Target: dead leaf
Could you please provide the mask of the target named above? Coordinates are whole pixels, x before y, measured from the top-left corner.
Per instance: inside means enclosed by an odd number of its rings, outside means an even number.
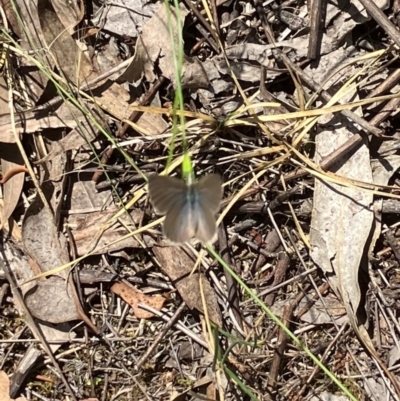
[[[21,172],[12,176],[12,177],[3,184],[4,204],[3,213],[1,219],[1,223],[3,224],[10,218],[16,207],[19,201],[24,183],[25,173],[21,170]],[[17,145],[13,144],[2,144],[0,150],[1,166],[3,177],[11,170],[24,166],[24,162]]]
[[[28,260],[27,257],[17,244],[7,240],[4,244],[4,250],[5,256],[21,290],[24,295],[32,296],[38,288],[37,282],[33,281],[26,283],[26,281],[33,279],[35,275],[34,268],[32,265],[32,260]],[[40,327],[46,339],[50,342],[53,340],[59,342],[56,344],[51,344],[50,347],[54,352],[62,345],[62,341],[68,342],[75,337],[75,333],[71,333],[71,329],[70,325],[65,323],[63,324],[52,325],[43,321],[38,321],[37,323]],[[17,298],[13,298],[21,316],[24,316],[24,308],[17,302]],[[48,305],[44,308],[50,307],[59,297],[57,293],[57,296],[50,300],[47,300]],[[61,293],[66,294],[65,281]],[[43,316],[45,312],[40,312],[38,316]],[[53,320],[61,320],[59,315]],[[53,313],[51,310],[49,314]],[[43,284],[45,281],[41,281]]]
[[[311,256],[316,264],[327,274],[335,273],[330,279],[331,286],[342,299],[353,327],[357,326],[357,312],[361,298],[358,275],[365,245],[371,230],[374,216],[371,207],[373,200],[372,194],[359,189],[342,186],[316,179],[310,235],[311,249]],[[339,147],[353,135],[354,124],[342,115],[325,116],[324,127],[319,126],[319,131],[316,137],[316,163]],[[338,175],[366,182],[372,182],[372,174],[369,152],[367,145],[362,145],[347,159],[332,168]],[[330,71],[334,70],[336,65],[332,63],[334,54],[330,54],[320,65],[321,70],[313,71],[313,76],[322,77]],[[350,93],[341,101],[345,102],[355,98],[355,93]],[[342,74],[351,74],[352,70],[348,68],[342,70]],[[332,86],[336,81],[327,82],[327,86]],[[327,69],[326,63],[330,59],[331,63]],[[341,55],[336,60],[340,63]]]
[[[51,52],[52,57],[56,62],[58,67],[68,80],[75,83],[77,86],[81,86],[95,77],[94,69],[86,55],[79,48],[69,32],[65,29],[53,7],[49,0],[45,0],[39,14],[40,18],[40,25],[48,48]],[[75,1],[68,4],[68,11],[74,3]]]
[[[56,110],[54,110],[50,116],[48,111],[42,112],[26,112],[22,118],[18,115],[15,116],[15,126],[11,123],[10,113],[5,114],[0,116],[0,142],[9,143],[14,143],[15,141],[13,130],[15,127],[16,134],[20,135],[24,133],[34,133],[49,128],[53,129],[58,128],[76,128],[79,121],[85,120],[85,116],[76,108],[69,103],[64,103]]]
[[[116,0],[111,3],[104,3],[101,10],[98,10],[92,22],[96,25],[107,31],[114,33],[122,37],[124,35],[129,37],[136,38],[142,30],[142,28],[147,21],[151,18],[158,6],[146,0]]]
[[[3,195],[4,205],[1,217],[1,227],[10,218],[16,207],[20,198],[21,193],[24,182],[24,173],[20,174],[16,174],[3,185]],[[20,151],[16,145],[3,143],[0,148],[1,170],[3,177],[9,171],[18,166],[23,166],[24,164]],[[0,115],[9,114],[8,91],[3,74],[0,78]]]
[[[136,51],[131,63],[118,79],[118,82],[133,82],[139,80],[144,72],[144,74],[149,82],[154,82],[156,78],[154,71],[154,65],[158,63],[163,76],[171,80],[175,87],[174,55],[171,48],[170,29],[173,28],[173,39],[176,45],[178,40],[177,29],[177,19],[173,8],[171,7],[171,17],[169,22],[165,5],[161,4],[157,11],[145,25],[139,40],[137,42]],[[196,59],[185,58],[182,69],[182,87],[185,88],[189,87],[193,88],[204,87],[208,87],[208,78],[204,69]],[[185,17],[188,13],[187,9],[182,5],[180,11],[183,25]]]
[[[79,216],[71,216],[71,225],[74,229],[72,231],[78,255],[84,255],[90,252],[94,254],[102,254],[105,252],[115,252],[125,248],[137,248],[139,244],[136,239],[132,236],[119,241],[118,240],[129,233],[126,227],[118,221],[104,231],[102,231],[102,225],[106,223],[117,212],[117,208],[106,212],[99,211]],[[131,225],[132,222],[128,216],[122,216],[120,221],[124,221]],[[135,210],[133,216],[136,221],[138,219],[134,216],[142,215],[143,211]],[[72,221],[79,221],[79,226],[75,229]]]
[[[84,5],[76,0],[68,0],[68,6],[66,6],[65,0],[50,0],[55,12],[63,25],[66,28],[67,32],[71,35],[75,33],[75,27],[80,23],[83,18],[84,14]]]
[[[358,189],[341,186],[316,180],[315,184],[314,201],[310,234],[311,250],[311,256],[316,264],[327,274],[335,273],[335,278],[329,283],[340,293],[350,318],[356,320],[356,313],[361,297],[358,279],[358,273],[365,245],[372,227],[373,215],[371,208],[372,200],[372,194]],[[372,182],[372,176],[368,148],[364,145],[347,160],[337,171],[339,175],[366,182]],[[318,160],[331,152],[351,136],[344,132],[345,128],[336,129],[336,134],[332,136],[331,129],[324,132],[320,132],[317,137]],[[348,123],[338,116],[333,119],[344,127]]]
[[[4,222],[3,229],[7,232],[8,232],[12,239],[17,242],[20,243],[22,240],[22,233],[20,228],[16,222],[15,221],[15,220],[10,217],[7,221]],[[4,204],[4,203],[1,199],[0,202],[0,214],[1,216]]]
[[[389,156],[374,160],[371,161],[371,165],[373,173],[373,180],[375,184],[382,185],[387,185],[389,181],[393,174],[395,174],[400,167],[400,155],[389,155]],[[375,218],[374,231],[371,237],[371,240],[369,248],[369,254],[371,255],[375,248],[376,242],[381,235],[382,217],[382,213],[383,199],[376,199],[373,206]]]
[[[122,282],[117,282],[111,287],[111,291],[119,296],[127,303],[131,306],[134,313],[137,318],[142,319],[149,319],[155,316],[151,313],[137,306],[139,302],[147,305],[159,311],[161,310],[166,299],[159,295],[152,296],[150,297],[141,292],[133,287],[126,284]]]
[[[29,1],[21,0],[12,0],[12,5],[10,9],[8,0],[3,0],[5,3],[8,18],[13,30],[18,36],[20,40],[20,45],[24,51],[28,51],[35,49],[45,49],[46,45],[42,39],[42,33],[40,27],[40,20],[39,16],[43,6],[43,2],[36,0]],[[40,70],[35,66],[28,64],[29,63],[25,58],[21,58],[22,63],[21,67],[27,80],[30,84],[26,88],[27,96],[33,101],[37,101],[41,96],[48,82],[48,78],[45,73]],[[51,57],[45,57],[48,64],[49,69],[53,69],[54,63]],[[16,18],[16,14],[13,9],[17,9],[21,20]],[[24,21],[22,27],[20,21]]]
[[[70,150],[78,150],[83,146],[95,140],[98,136],[98,132],[91,127],[87,122],[82,121],[77,128],[73,129],[63,138],[53,143],[53,145],[46,156],[39,161],[42,163],[46,161],[51,160],[59,156],[60,154],[65,153]]]
[[[9,379],[7,375],[4,371],[0,371],[0,401],[27,401],[25,397],[19,397],[16,399],[12,399],[9,397],[10,387],[10,383]]]
[[[227,75],[231,76],[231,71],[233,71],[236,77],[241,80],[254,83],[260,81],[260,67],[242,62],[231,61],[228,66],[224,59],[216,59],[213,60],[215,67],[219,72],[220,74]],[[281,74],[280,72],[268,71],[268,78],[273,79]]]
[[[49,346],[53,353],[55,352],[61,347],[63,343],[69,343],[76,338],[76,334],[73,330],[70,324],[62,322],[57,324],[53,324],[48,322],[44,322],[40,320],[37,320],[37,323],[45,339],[49,342]],[[54,303],[54,301],[50,301],[49,303]],[[65,292],[64,288],[62,292]],[[59,319],[60,321],[63,319]]]
[[[42,272],[48,271],[57,266],[63,265],[69,261],[68,252],[66,246],[65,239],[59,234],[53,218],[43,204],[39,196],[37,196],[28,209],[24,217],[22,228],[23,242],[25,249],[30,257],[36,261]],[[65,278],[68,276],[68,272],[62,271],[59,274]],[[42,189],[45,195],[47,191],[43,185]],[[50,182],[48,180],[46,184]]]
[[[68,221],[78,255],[84,255],[90,252],[95,254],[99,253],[120,251],[121,249],[138,247],[140,243],[132,236],[121,241],[117,241],[129,233],[129,229],[134,230],[142,219],[143,215],[143,211],[134,208],[130,213],[126,212],[111,226],[104,231],[102,227],[117,213],[119,209],[113,205],[105,209],[106,202],[113,198],[111,191],[107,191],[97,192],[94,181],[79,181],[72,184],[71,201]]]
[[[247,59],[245,60],[255,61],[267,67],[270,67],[269,63],[273,62],[272,50],[277,47],[290,49],[294,51],[294,58],[299,59],[307,56],[308,48],[308,36],[304,35],[291,39],[278,42],[272,45],[264,45],[249,43],[238,44],[227,48],[226,53],[229,59],[233,61]],[[323,55],[331,55],[332,60],[336,62],[332,53],[338,49],[341,39],[351,32],[358,23],[350,17],[358,11],[349,4],[346,8],[340,7],[342,12],[338,16],[327,29],[326,33],[322,36],[320,54]],[[347,51],[349,55],[356,50],[350,47]],[[337,65],[337,63],[333,62],[332,65]]]
[[[24,217],[22,233],[24,246],[28,254],[38,265],[42,273],[69,262],[69,258],[65,240],[61,233],[58,233],[52,217],[43,206],[38,196],[28,209]],[[60,277],[51,277],[43,280],[37,281],[35,290],[29,291],[26,300],[27,306],[32,309],[32,314],[37,318],[47,322],[58,323],[80,319],[73,296],[73,290],[67,282],[68,271],[63,270],[59,273]],[[26,295],[25,285],[22,290]]]
[[[185,251],[178,247],[172,246],[154,246],[153,250],[160,264],[161,270],[168,275],[174,285],[177,289],[181,297],[190,309],[195,309],[204,314],[204,311],[200,288],[199,280],[201,279],[209,317],[216,324],[222,328],[222,319],[216,295],[210,284],[202,273],[197,272],[191,273],[194,266],[195,262]]]
[[[25,296],[25,302],[32,315],[37,318],[53,324],[57,324],[80,319],[80,317],[76,310],[75,304],[70,287],[65,280],[57,276],[52,276],[37,282],[37,286],[34,292],[28,292]]]

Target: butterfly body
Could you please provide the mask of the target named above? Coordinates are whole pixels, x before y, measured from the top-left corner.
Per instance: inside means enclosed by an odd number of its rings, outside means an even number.
[[[219,209],[222,198],[222,181],[219,175],[211,174],[204,177],[197,182],[188,185],[183,181],[173,177],[153,175],[149,177],[149,191],[152,204],[157,214],[166,215],[163,228],[165,236],[173,242],[182,243],[189,241],[192,238],[196,238],[205,243],[211,242],[216,232],[216,227],[215,214]]]

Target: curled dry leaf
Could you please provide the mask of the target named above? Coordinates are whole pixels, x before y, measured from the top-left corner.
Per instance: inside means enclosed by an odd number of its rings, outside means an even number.
[[[61,266],[69,261],[68,253],[65,239],[62,235],[62,233],[58,233],[52,217],[47,210],[42,205],[39,197],[32,202],[25,215],[22,228],[23,242],[26,251],[39,268],[41,273],[53,269],[54,267]],[[37,280],[35,291],[31,290],[27,295],[28,288],[23,285],[22,290],[26,296],[27,307],[32,308],[32,312],[34,316],[46,322],[59,323],[72,320],[76,320],[80,318],[74,299],[71,295],[73,290],[70,285],[66,282],[68,275],[68,271],[63,270],[59,273],[59,277],[54,277],[44,280]],[[20,276],[20,281],[25,281],[32,277]],[[53,291],[51,296],[50,288]]]
[[[150,312],[138,307],[138,303],[142,303],[160,311],[166,299],[160,295],[150,296],[152,297],[146,295],[140,291],[122,282],[117,282],[111,287],[111,291],[119,296],[127,303],[131,306],[136,317],[140,319],[148,319],[153,317],[154,315]]]

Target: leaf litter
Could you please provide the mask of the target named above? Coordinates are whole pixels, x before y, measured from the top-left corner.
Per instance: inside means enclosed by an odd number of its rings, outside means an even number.
[[[273,322],[223,268],[194,243],[178,247],[161,238],[160,223],[148,202],[144,177],[165,170],[170,147],[175,146],[169,173],[180,175],[179,166],[183,145],[179,135],[172,144],[172,106],[176,80],[170,32],[177,43],[177,13],[168,16],[163,2],[115,1],[83,8],[81,2],[40,1],[5,1],[0,2],[8,21],[3,21],[2,43],[8,54],[0,84],[0,152],[2,175],[1,221],[3,242],[0,260],[1,354],[0,401],[25,396],[29,399],[118,399],[188,399],[199,396],[211,399],[340,399],[335,386]],[[351,108],[353,102],[399,91],[398,62],[391,43],[400,43],[390,18],[400,11],[386,1],[362,1],[326,4],[323,34],[312,29],[319,16],[304,2],[240,2],[180,3],[185,52],[182,80],[189,147],[198,177],[217,172],[225,179],[222,219],[215,248],[234,271],[346,386],[355,399],[400,399],[397,364],[399,347],[396,296],[400,255],[398,248],[399,178],[397,97]],[[39,357],[48,356],[55,367],[42,366]],[[323,115],[311,115],[308,110],[325,108]],[[9,268],[18,286],[7,283]],[[316,60],[306,60],[312,49],[318,51]],[[348,105],[344,112],[333,111],[336,104]],[[28,347],[30,340],[41,342],[41,347]],[[63,357],[59,365],[51,357]]]

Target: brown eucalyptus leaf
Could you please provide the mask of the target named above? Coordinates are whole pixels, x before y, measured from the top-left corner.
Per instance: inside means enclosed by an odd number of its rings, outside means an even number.
[[[132,1],[116,0],[104,6],[103,12],[98,12],[92,20],[94,24],[109,32],[113,33],[121,37],[126,36],[133,38],[136,38],[142,30],[143,25],[150,19],[158,5],[146,0],[136,0]]]
[[[370,234],[374,217],[371,206],[373,202],[373,194],[357,188],[316,179],[315,186],[310,235],[311,249],[311,256],[316,264],[328,275],[331,286],[341,298],[353,327],[358,327],[358,318],[357,313],[361,299],[361,292],[359,282],[359,269],[365,262],[364,254],[366,244]],[[315,158],[317,163],[323,158],[332,152],[353,136],[357,129],[352,122],[342,115],[326,115],[318,120],[324,124],[317,127],[318,133],[316,137],[316,154]],[[334,172],[340,176],[360,181],[372,183],[372,172],[369,151],[367,144],[363,144],[348,157],[331,168]],[[326,60],[322,57],[320,65],[321,70],[313,71],[313,76],[318,76],[322,79],[327,72],[326,62],[333,59],[333,53]],[[357,96],[354,90],[341,99],[342,102],[353,100]],[[340,71],[344,75],[352,75],[352,69],[348,67]],[[342,67],[340,52],[336,59],[337,67]],[[335,69],[335,65],[331,63],[329,71]],[[334,85],[333,80],[326,85]]]
[[[75,128],[78,126],[83,137],[93,141],[91,134],[93,131],[86,122],[86,116],[70,103],[64,103],[57,109],[52,111],[51,116],[48,111],[44,112],[32,112],[34,111],[25,112],[23,116],[19,115],[15,115],[15,126],[12,122],[9,112],[0,115],[0,142],[9,143],[15,143],[15,138],[13,132],[14,128],[18,135],[26,133],[35,133],[49,128],[53,130],[56,128]]]
[[[1,217],[1,226],[3,226],[13,213],[18,203],[24,182],[24,173],[20,173],[12,176],[8,181],[3,184],[3,207]],[[21,154],[18,148],[15,144],[2,143],[0,147],[0,153],[1,171],[3,177],[11,170],[19,166],[23,166],[24,164]],[[0,115],[5,114],[9,114],[8,91],[3,74],[0,77]]]
[[[185,251],[178,247],[172,246],[154,246],[153,250],[160,264],[161,270],[168,275],[174,285],[177,289],[180,295],[189,308],[198,310],[199,312],[204,313],[199,280],[202,280],[202,287],[209,317],[217,326],[222,327],[222,318],[215,292],[203,274],[197,271],[191,274],[196,261],[189,256]]]
[[[25,214],[22,231],[24,248],[28,254],[37,264],[40,273],[45,272],[69,262],[68,252],[65,239],[62,234],[57,232],[53,218],[42,204],[38,196],[32,203]],[[28,307],[32,309],[32,314],[37,318],[50,323],[60,323],[80,319],[73,296],[74,293],[68,282],[68,271],[64,269],[59,272],[58,276],[46,278],[37,282],[36,287],[27,294],[26,302]]]
[[[80,50],[69,32],[65,29],[52,5],[49,0],[43,0],[43,7],[40,11],[40,23],[45,40],[58,67],[68,80],[75,83],[77,86],[81,86],[95,77],[94,69],[89,60]],[[65,7],[69,10],[69,4]]]
[[[59,236],[52,217],[46,208],[41,204],[40,200],[35,199],[28,209],[25,215],[22,228],[23,242],[25,249],[31,258],[36,261],[41,271],[45,272],[68,262],[69,260],[65,244],[60,241]],[[59,274],[66,277],[68,273],[61,271]]]
[[[107,208],[106,205],[112,197],[111,191],[107,191],[97,192],[94,181],[89,181],[78,181],[72,183],[72,190],[70,194],[70,205],[68,221],[78,256],[84,255],[90,252],[96,254],[102,254],[105,252],[115,252],[120,251],[126,248],[134,248],[140,245],[136,239],[132,236],[119,240],[129,234],[129,230],[135,230],[143,217],[143,210],[135,209],[122,215],[110,226],[107,224],[119,210],[114,204]]]
[[[138,290],[133,287],[122,282],[118,282],[112,285],[111,290],[113,292],[119,296],[127,303],[131,306],[134,313],[137,318],[142,319],[149,319],[155,316],[154,314],[139,307],[137,303],[142,303],[147,305],[159,311],[161,310],[166,299],[160,295],[150,296],[147,295]]]
[[[174,55],[171,48],[170,29],[173,29],[173,40],[177,43],[178,39],[176,14],[172,11],[169,20],[165,5],[161,4],[157,11],[145,25],[142,33],[136,47],[135,55],[132,59],[132,62],[120,76],[117,82],[133,82],[139,80],[144,72],[148,81],[153,82],[156,78],[154,71],[154,65],[158,64],[163,76],[171,80],[175,86],[175,80]],[[208,87],[208,78],[206,73],[200,62],[193,58],[185,57],[182,70],[182,86],[194,88],[204,87]],[[188,13],[187,9],[181,4],[180,12],[183,25],[185,17]]]
[[[25,173],[21,172],[14,175],[7,181],[3,185],[4,206],[2,212],[1,223],[2,225],[10,218],[16,207],[20,198],[24,183]],[[3,176],[8,172],[24,165],[24,161],[16,144],[3,144],[0,148],[1,168]]]
[[[51,3],[60,21],[70,35],[75,34],[75,27],[82,21],[84,14],[84,4],[76,0],[51,0]]]
[[[90,211],[82,209],[82,213],[71,215],[68,221],[71,227],[71,231],[75,244],[78,257],[88,253],[97,254],[102,254],[106,252],[116,252],[128,248],[135,248],[140,246],[139,242],[132,236],[123,239],[122,238],[129,234],[128,228],[130,227],[132,231],[136,228],[132,226],[132,221],[138,223],[143,218],[143,211],[136,209],[132,211],[129,215],[124,214],[110,227],[105,230],[102,227],[118,212],[118,208],[111,208],[110,210],[89,212]]]
[[[13,399],[9,397],[10,391],[10,381],[7,375],[4,371],[0,371],[0,401],[27,401],[25,397],[18,397],[17,399]]]
[[[47,48],[46,44],[43,40],[43,37],[40,26],[40,16],[44,5],[44,1],[34,0],[27,1],[25,0],[11,0],[11,8],[9,0],[2,0],[2,3],[5,8],[7,14],[7,18],[11,25],[13,31],[19,38],[19,44],[23,50],[28,51]],[[29,84],[25,86],[26,95],[35,102],[42,96],[48,82],[48,78],[46,74],[35,66],[27,59],[21,58],[20,72]],[[45,52],[41,54],[46,60],[49,69],[52,69],[54,65],[53,59]],[[23,23],[23,28],[18,20],[14,9],[17,9],[21,20]]]
[[[4,251],[5,257],[21,291],[24,296],[32,297],[38,287],[38,281],[32,280],[40,271],[31,259],[27,257],[22,249],[18,246],[18,242],[6,241],[4,244]],[[48,341],[57,340],[60,344],[49,344],[54,353],[60,347],[61,343],[70,341],[75,335],[71,330],[69,324],[65,323],[54,325],[44,321],[48,320],[42,318],[47,316],[45,309],[52,306],[59,297],[57,293],[57,296],[49,300],[47,296],[47,305],[43,305],[43,310],[37,313],[41,321],[37,321],[42,330],[43,334]],[[24,310],[23,306],[19,304],[17,296],[14,300],[16,307],[19,311],[20,315],[24,317]],[[37,304],[45,301],[40,298],[34,300]],[[65,281],[63,281],[62,293],[65,293]],[[54,313],[50,309],[51,321]],[[60,316],[56,316],[54,320],[60,320]],[[45,281],[41,280],[41,286]],[[31,298],[29,302],[35,299]],[[64,315],[65,308],[62,312]],[[74,312],[75,306],[72,310]]]
[[[25,302],[31,313],[35,318],[54,324],[58,324],[80,319],[80,317],[76,309],[72,290],[68,282],[60,277],[56,276],[51,276],[45,279],[37,281],[37,286],[34,291],[28,292],[25,296]]]
[[[82,122],[77,128],[72,130],[64,137],[58,141],[54,143],[52,147],[49,151],[47,155],[40,162],[51,160],[55,157],[70,150],[78,150],[84,145],[93,141],[98,136],[98,132],[90,128],[88,123]]]

